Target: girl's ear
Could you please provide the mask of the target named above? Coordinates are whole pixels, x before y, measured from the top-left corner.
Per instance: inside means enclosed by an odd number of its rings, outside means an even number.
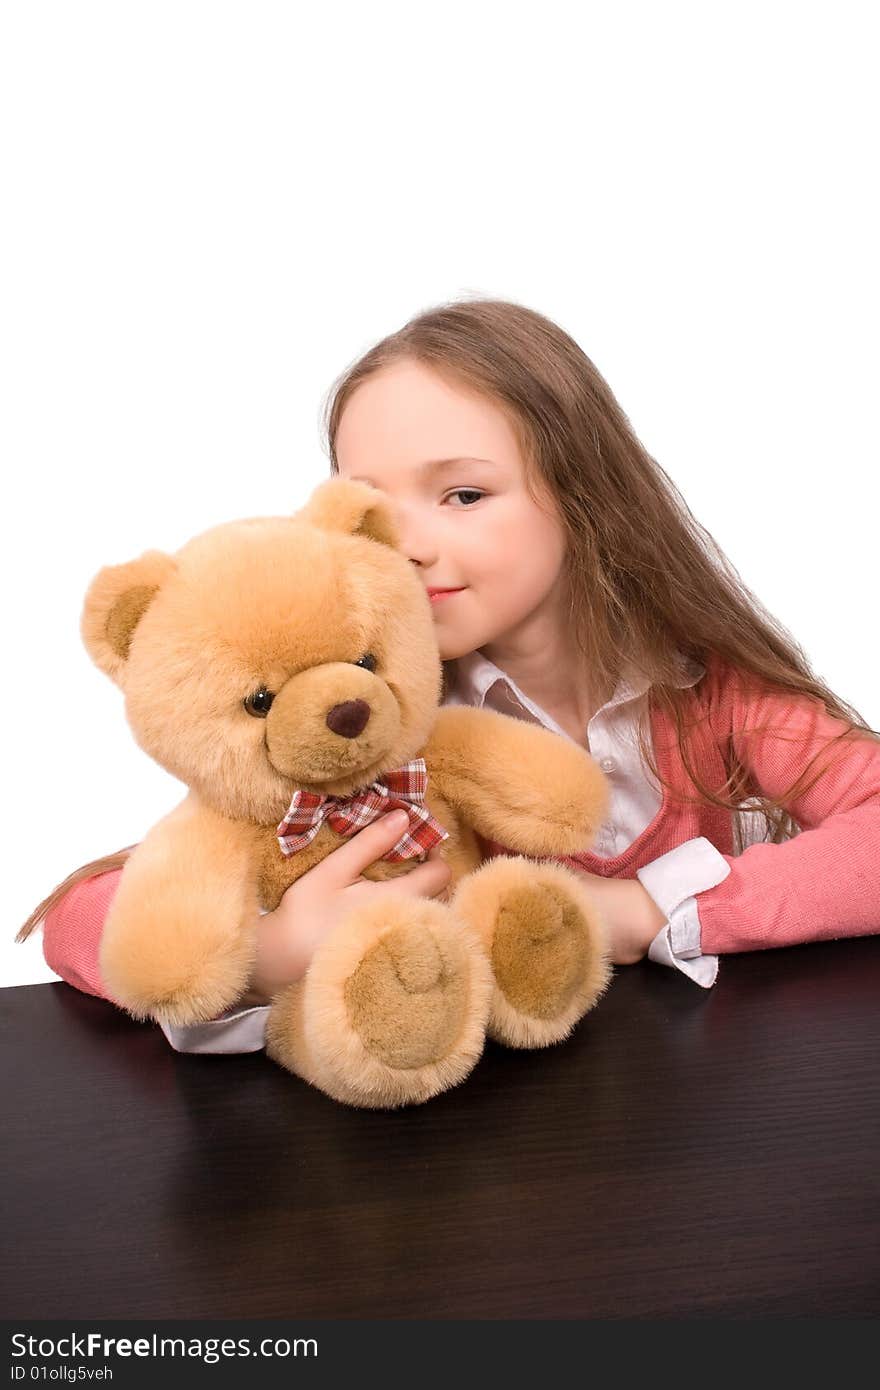
[[[390,507],[383,493],[366,483],[339,478],[331,478],[318,486],[303,509],[295,517],[325,530],[365,536],[393,548],[398,548],[399,540]]]
[[[158,592],[177,567],[173,557],[159,551],[148,551],[136,560],[120,565],[105,567],[93,579],[86,593],[80,626],[82,639],[91,658],[98,667],[117,683],[121,683],[135,629]]]

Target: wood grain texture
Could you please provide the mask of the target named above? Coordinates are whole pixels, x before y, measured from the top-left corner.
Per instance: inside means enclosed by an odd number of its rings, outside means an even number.
[[[238,1057],[178,1055],[154,1025],[134,1023],[113,1007],[59,983],[2,990],[4,1255],[0,1300],[6,1318],[538,1318],[868,1316],[880,1314],[880,938],[865,938],[726,958],[711,992],[649,962],[620,970],[607,995],[565,1044],[540,1052],[512,1052],[492,1045],[466,1084],[422,1107],[387,1114],[342,1108],[258,1054]]]

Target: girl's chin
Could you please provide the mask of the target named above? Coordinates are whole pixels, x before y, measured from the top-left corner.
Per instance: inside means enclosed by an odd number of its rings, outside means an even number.
[[[438,640],[438,649],[441,661],[445,662],[455,660],[470,655],[476,650],[476,646],[473,642],[463,639],[456,642],[449,639],[448,634],[445,640]]]

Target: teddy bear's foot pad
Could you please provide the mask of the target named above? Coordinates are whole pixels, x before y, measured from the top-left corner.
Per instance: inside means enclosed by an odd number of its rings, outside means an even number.
[[[269,1054],[334,1097],[355,1105],[382,1108],[420,1102],[465,1079],[482,1053],[492,987],[491,969],[480,942],[444,905],[428,900],[403,900],[369,909],[328,939],[315,955],[303,986],[274,1001]],[[282,1028],[280,1010],[288,1011]]]
[[[463,1027],[467,1004],[467,971],[448,942],[428,928],[410,923],[389,929],[365,956],[345,985],[345,995],[351,1026],[358,1032],[368,1053],[393,1068],[417,1068],[440,1060],[452,1049]]]
[[[510,893],[502,902],[492,942],[492,962],[496,983],[508,1003],[515,1011],[545,1021],[554,1019],[570,1009],[588,965],[589,941],[577,906],[549,885],[524,886]]]
[[[453,905],[480,933],[490,957],[495,983],[487,1032],[492,1038],[514,1047],[538,1047],[560,1041],[597,1000],[610,979],[603,929],[584,889],[573,873],[562,866],[530,862],[518,857],[492,859],[460,886]]]

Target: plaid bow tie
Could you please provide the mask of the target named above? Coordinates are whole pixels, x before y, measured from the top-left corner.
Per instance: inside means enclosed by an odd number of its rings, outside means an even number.
[[[405,808],[409,816],[409,826],[402,837],[382,858],[391,862],[399,862],[422,855],[449,835],[423,805],[427,784],[425,759],[418,758],[386,774],[384,780],[377,780],[347,797],[326,796],[302,790],[297,791],[284,818],[277,828],[278,843],[284,855],[290,855],[305,847],[315,838],[325,819],[337,834],[350,836],[388,811]]]

